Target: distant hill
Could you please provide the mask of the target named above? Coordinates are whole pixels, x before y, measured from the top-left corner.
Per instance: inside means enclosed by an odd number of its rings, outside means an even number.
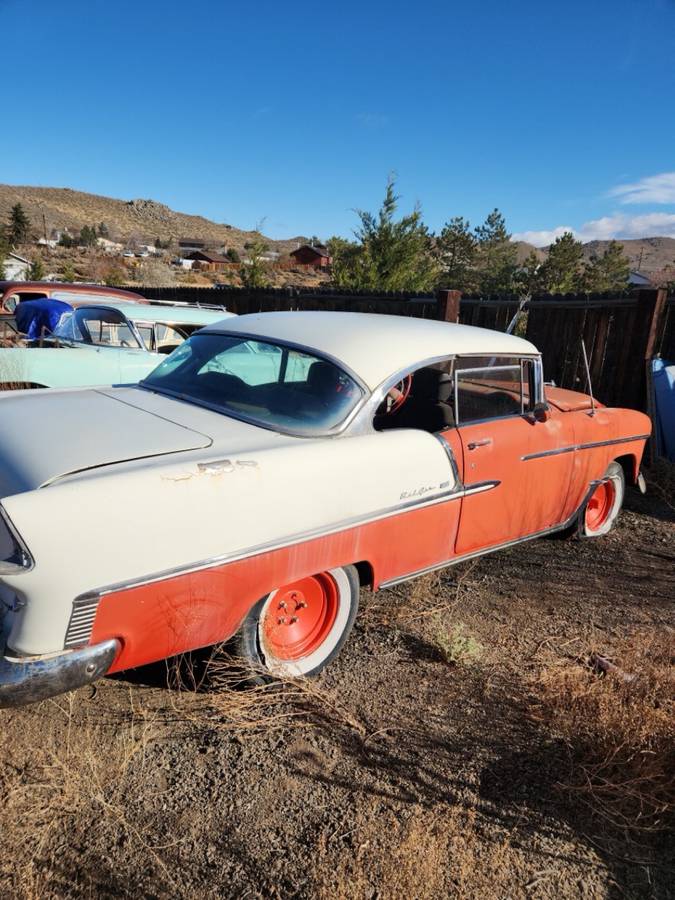
[[[124,242],[134,236],[142,242],[152,242],[155,238],[177,240],[181,238],[198,239],[241,250],[254,234],[223,223],[217,223],[203,217],[174,211],[165,205],[149,199],[120,200],[63,188],[0,185],[0,220],[6,221],[11,207],[18,202],[22,204],[33,225],[35,233],[42,237],[45,224],[48,236],[52,229],[66,229],[75,234],[85,225],[92,226],[104,222],[108,228],[113,239]],[[299,237],[283,241],[269,241],[270,248],[284,254],[295,249],[304,238]]]
[[[639,271],[647,275],[656,273],[673,266],[675,262],[675,238],[663,237],[651,237],[640,239],[620,240],[617,242],[623,245],[625,255],[629,258],[632,271]],[[518,249],[518,261],[522,262],[531,251],[535,252],[538,258],[542,261],[546,258],[549,248],[537,248],[526,242],[515,242]],[[610,241],[596,241],[584,243],[584,255],[587,260],[594,254],[600,256],[609,246]]]

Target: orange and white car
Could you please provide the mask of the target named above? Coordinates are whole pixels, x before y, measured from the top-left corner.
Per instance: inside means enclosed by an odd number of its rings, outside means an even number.
[[[608,532],[621,508],[626,482],[636,482],[651,421],[638,411],[604,408],[583,394],[545,387],[537,348],[521,338],[472,327],[408,318],[329,312],[289,312],[240,316],[209,326],[188,339],[138,386],[10,393],[0,396],[0,608],[4,611],[5,652],[0,661],[0,705],[15,705],[40,699],[115,672],[223,641],[236,634],[239,653],[264,675],[309,675],[320,671],[338,652],[356,619],[360,585],[383,588],[427,572],[569,527],[588,538]],[[260,357],[269,375],[261,382]]]

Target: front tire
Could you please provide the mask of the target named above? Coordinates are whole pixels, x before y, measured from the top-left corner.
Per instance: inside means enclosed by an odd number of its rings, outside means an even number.
[[[258,602],[250,611],[235,640],[235,648],[239,656],[249,665],[256,681],[264,682],[279,678],[317,675],[336,657],[350,633],[358,610],[359,596],[359,576],[354,566],[345,566],[303,578],[275,590]]]
[[[580,534],[584,537],[593,538],[602,536],[608,533],[614,525],[622,506],[625,492],[625,478],[622,466],[616,462],[612,462],[598,485],[587,501],[581,513],[580,526]]]

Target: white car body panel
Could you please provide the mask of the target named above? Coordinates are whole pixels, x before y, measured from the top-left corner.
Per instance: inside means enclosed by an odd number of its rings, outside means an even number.
[[[27,601],[8,639],[17,652],[35,654],[60,650],[74,597],[107,585],[145,577],[231,554],[245,554],[262,545],[273,544],[319,529],[339,528],[351,521],[390,513],[401,506],[403,495],[424,490],[429,501],[453,488],[455,481],[447,456],[440,443],[427,433],[405,430],[358,437],[305,439],[283,436],[223,417],[214,430],[212,447],[100,468],[61,479],[40,490],[4,497],[2,504],[19,533],[30,535],[29,549],[36,563],[32,571],[2,580]]]

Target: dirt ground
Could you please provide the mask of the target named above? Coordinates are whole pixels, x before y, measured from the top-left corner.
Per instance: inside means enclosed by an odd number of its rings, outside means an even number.
[[[622,642],[638,635],[675,635],[675,530],[672,507],[654,495],[643,498],[633,492],[613,534],[599,541],[540,540],[380,594],[364,593],[355,632],[340,658],[316,682],[253,691],[234,684],[221,654],[201,692],[168,688],[166,666],[149,667],[31,708],[0,713],[1,897],[8,897],[591,898],[665,898],[675,896],[675,858],[665,809],[655,829],[633,834],[602,817],[589,794],[573,790],[580,774],[578,748],[541,701],[540,687],[593,651],[615,659]],[[661,715],[674,709],[659,701]]]

